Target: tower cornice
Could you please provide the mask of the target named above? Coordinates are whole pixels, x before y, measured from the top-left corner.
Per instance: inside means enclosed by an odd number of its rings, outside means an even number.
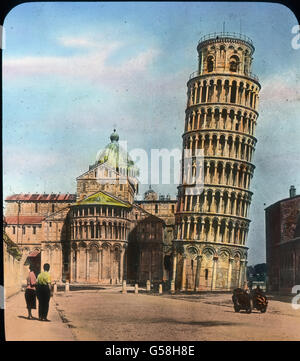
[[[228,102],[208,102],[204,103],[199,103],[191,105],[188,106],[185,111],[186,113],[192,109],[201,107],[205,107],[209,108],[213,106],[231,109],[236,108],[242,108],[252,112],[256,114],[257,118],[259,114],[254,108],[253,110],[253,108],[238,104],[236,104]]]
[[[231,79],[234,77],[239,78],[246,79],[246,80],[254,82],[259,87],[259,91],[261,89],[261,85],[257,76],[254,74],[250,72],[248,73],[249,75],[240,74],[235,72],[233,73],[219,73],[221,72],[216,73],[212,72],[208,73],[201,73],[197,70],[191,74],[187,83],[187,86],[189,86],[191,82],[197,78],[201,79],[206,78],[213,77],[211,78],[223,77],[227,77]]]
[[[201,132],[211,133],[214,132],[222,133],[226,133],[234,135],[238,135],[247,137],[255,141],[256,144],[257,142],[257,138],[250,134],[245,132],[240,132],[232,130],[224,129],[211,128],[207,128],[205,129],[193,130],[187,131],[182,134],[182,138],[183,138],[187,135],[193,134],[197,135]]]

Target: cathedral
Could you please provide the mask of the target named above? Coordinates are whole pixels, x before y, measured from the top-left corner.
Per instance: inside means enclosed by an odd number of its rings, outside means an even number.
[[[77,177],[77,194],[16,194],[6,198],[5,223],[7,236],[18,245],[22,251],[24,262],[29,262],[36,266],[36,272],[40,271],[41,265],[47,262],[51,265],[51,277],[56,282],[68,281],[72,283],[119,284],[123,281],[144,283],[148,280],[169,283],[170,269],[176,200],[172,200],[168,197],[158,200],[158,195],[150,188],[145,194],[143,201],[134,201],[135,196],[138,191],[138,168],[119,144],[119,137],[115,130],[110,137],[111,141],[85,173]]]

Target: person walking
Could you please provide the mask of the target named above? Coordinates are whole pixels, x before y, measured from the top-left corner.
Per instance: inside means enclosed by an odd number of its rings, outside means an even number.
[[[39,313],[39,320],[44,321],[51,321],[47,319],[47,318],[49,307],[49,303],[51,295],[51,278],[49,273],[50,267],[51,266],[47,263],[46,262],[43,266],[44,271],[39,274],[37,278],[37,286],[36,290],[37,296],[39,303],[38,311]]]
[[[29,273],[27,279],[27,286],[25,292],[25,296],[26,304],[28,312],[28,319],[33,319],[32,313],[31,309],[36,309],[36,277],[34,272],[34,268],[31,264],[29,267]]]

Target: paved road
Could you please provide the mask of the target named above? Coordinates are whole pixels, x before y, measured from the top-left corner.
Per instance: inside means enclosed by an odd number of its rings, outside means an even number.
[[[27,310],[24,296],[24,292],[21,292],[16,295],[9,298],[5,304],[5,336],[7,341],[70,341],[74,340],[74,336],[67,324],[63,322],[56,308],[55,302],[56,296],[50,300],[50,304],[48,318],[52,322],[42,322],[38,320],[38,310],[33,310],[32,313],[35,319],[31,320],[27,320]]]
[[[182,295],[156,295],[127,293],[122,295],[119,288],[104,290],[74,291],[67,294],[61,293],[56,294],[56,304],[63,318],[68,324],[76,340],[135,341],[144,340],[159,341],[237,340],[300,340],[300,310],[293,310],[289,302],[270,300],[267,313],[262,314],[255,310],[252,314],[240,313],[234,313],[230,294]]]

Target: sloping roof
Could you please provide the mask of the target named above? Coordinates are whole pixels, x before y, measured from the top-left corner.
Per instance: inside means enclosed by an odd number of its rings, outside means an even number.
[[[76,195],[74,194],[60,194],[62,193],[56,194],[32,194],[28,193],[30,194],[16,194],[6,197],[5,201],[18,201],[16,200],[25,201],[62,201],[75,202],[76,200]]]
[[[5,219],[7,225],[15,225],[20,224],[18,225],[27,224],[41,224],[41,222],[46,218],[42,216],[6,216]]]
[[[40,251],[35,250],[31,252],[30,252],[28,256],[29,257],[36,257],[40,255],[41,254]]]
[[[145,214],[149,218],[155,219],[158,222],[162,222],[160,223],[166,224],[166,222],[161,218],[145,210],[145,209],[138,205],[134,203],[133,206],[135,208],[139,210],[140,212]]]
[[[105,192],[101,191],[98,192],[88,197],[87,197],[81,201],[77,202],[76,205],[105,205],[118,206],[122,207],[131,208],[131,206],[129,203],[125,202],[120,199]]]
[[[65,219],[66,214],[64,214],[64,213],[69,211],[70,209],[70,205],[68,205],[64,207],[57,210],[56,211],[49,214],[45,215],[44,219],[47,220],[53,220],[57,219],[54,217],[60,216],[61,213],[63,218],[64,217]]]
[[[278,201],[272,204],[265,208],[265,210],[268,210],[270,208],[280,204],[284,202],[292,201],[300,197],[300,195],[295,195],[297,196],[285,198]]]

